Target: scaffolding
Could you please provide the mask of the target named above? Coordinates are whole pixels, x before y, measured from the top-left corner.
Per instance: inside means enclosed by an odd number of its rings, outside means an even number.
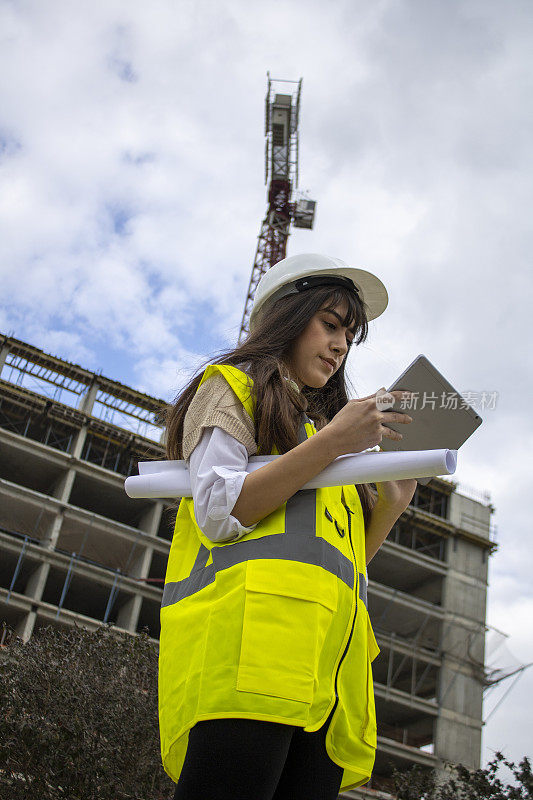
[[[47,621],[59,624],[104,624],[110,621],[134,633],[143,624],[157,640],[160,594],[171,531],[166,502],[133,502],[124,496],[123,479],[137,470],[138,460],[162,459],[161,422],[167,403],[5,335],[0,341],[0,433],[3,457],[0,464],[0,541],[3,555],[0,570],[0,588],[6,621],[23,637],[29,636],[35,625]]]
[[[16,339],[0,335],[0,379],[14,387],[30,390],[26,397],[32,398],[35,391],[48,400],[44,402],[43,411],[59,404],[63,405],[67,416],[78,410],[112,425],[130,430],[140,435],[150,432],[161,433],[161,417],[167,405],[164,401],[150,396],[75,364],[45,353],[40,349]]]

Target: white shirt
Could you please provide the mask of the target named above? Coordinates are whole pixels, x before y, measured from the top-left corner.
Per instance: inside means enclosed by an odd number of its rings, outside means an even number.
[[[257,526],[245,527],[231,514],[247,474],[248,453],[245,446],[218,426],[204,429],[200,440],[187,461],[189,467],[195,518],[200,528],[206,536],[214,542],[236,541]]]

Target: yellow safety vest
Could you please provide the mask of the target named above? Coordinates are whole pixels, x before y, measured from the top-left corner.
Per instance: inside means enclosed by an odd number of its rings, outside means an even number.
[[[307,731],[317,731],[334,709],[325,741],[329,757],[344,769],[341,790],[366,783],[371,775],[376,749],[376,725],[371,662],[379,652],[367,613],[364,521],[359,497],[354,485],[314,490],[302,490],[261,521],[253,531],[234,543],[212,543],[197,526],[192,499],[184,498],[180,503],[168,563],[162,602],[159,666],[159,716],[163,767],[176,783],[182,768],[191,727],[200,720],[219,718],[250,718],[302,726]],[[223,375],[253,420],[254,412],[252,379],[234,366],[210,365],[204,372],[202,383],[217,371]],[[317,432],[305,415],[299,432],[301,441]]]

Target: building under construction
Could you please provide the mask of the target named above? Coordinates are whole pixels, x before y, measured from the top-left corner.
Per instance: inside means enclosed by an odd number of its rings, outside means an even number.
[[[165,403],[10,337],[0,339],[0,599],[3,621],[25,640],[41,625],[93,627],[109,622],[132,634],[146,628],[156,641],[159,635],[159,611],[174,514],[170,501],[129,499],[124,492],[124,477],[137,472],[137,461],[163,458],[159,415]],[[480,764],[483,692],[485,684],[484,653],[488,558],[495,545],[491,533],[491,506],[487,496],[465,496],[452,481],[434,477],[427,486],[419,485],[410,504],[369,566],[369,609],[381,653],[373,664],[378,728],[378,749],[374,775],[368,787],[345,793],[344,798],[387,797],[393,766],[405,769],[414,763],[432,768],[447,760],[476,768]]]

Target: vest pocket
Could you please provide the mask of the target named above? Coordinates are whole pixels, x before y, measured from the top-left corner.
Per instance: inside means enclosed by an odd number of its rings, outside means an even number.
[[[328,629],[337,607],[337,579],[318,566],[283,560],[254,560],[248,562],[245,583],[245,601],[241,645],[237,681],[238,690],[308,703],[312,702],[320,652]]]

